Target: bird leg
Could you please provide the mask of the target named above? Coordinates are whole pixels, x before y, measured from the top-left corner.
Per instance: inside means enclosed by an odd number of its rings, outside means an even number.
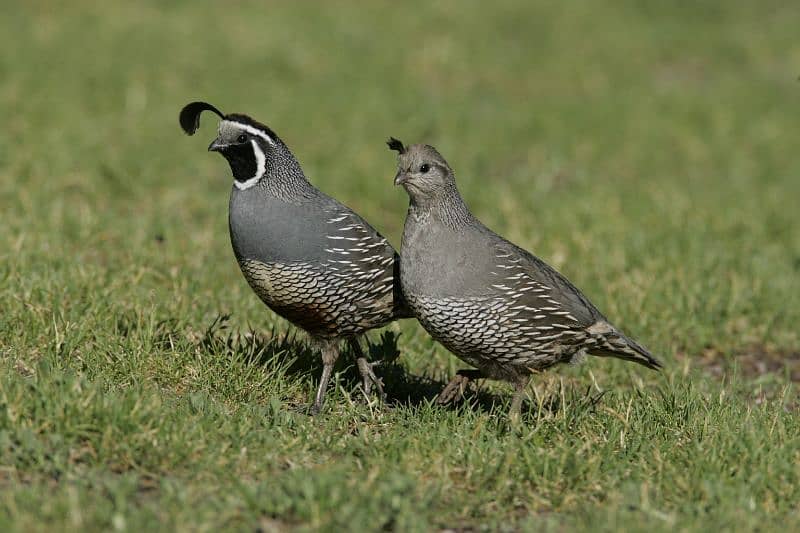
[[[521,413],[521,407],[522,401],[525,395],[525,390],[530,380],[530,375],[526,375],[520,376],[513,383],[515,391],[513,396],[509,413],[509,420],[515,425],[518,421]]]
[[[356,357],[356,364],[359,372],[362,378],[363,388],[365,394],[368,398],[374,384],[381,399],[385,399],[382,380],[374,373],[373,368],[379,362],[369,362],[366,358],[360,344],[357,339],[351,337],[348,341]]]
[[[335,363],[339,355],[339,346],[337,342],[326,342],[322,348],[321,353],[323,364],[323,369],[322,374],[313,405],[310,412],[315,415],[321,411],[326,393],[329,380]]]
[[[457,399],[462,397],[468,383],[473,380],[485,378],[481,371],[476,369],[461,369],[456,374],[445,387],[437,396],[436,403],[442,405],[446,405],[451,403]]]

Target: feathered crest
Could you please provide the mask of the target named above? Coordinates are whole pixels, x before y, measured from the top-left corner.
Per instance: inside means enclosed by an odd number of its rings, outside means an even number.
[[[206,110],[211,111],[218,115],[219,117],[224,119],[225,117],[219,110],[212,105],[205,102],[196,101],[188,104],[181,110],[179,118],[180,124],[184,131],[189,135],[193,135],[199,127],[199,121],[201,113]]]
[[[391,136],[387,142],[388,147],[392,150],[396,151],[400,154],[404,154],[406,151],[406,149],[401,141]]]

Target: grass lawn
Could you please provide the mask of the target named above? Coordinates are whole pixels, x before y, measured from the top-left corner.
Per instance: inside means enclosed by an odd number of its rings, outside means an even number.
[[[72,2],[8,1],[0,5],[0,515],[1,531],[382,529],[397,530],[475,529],[676,531],[800,529],[800,157],[798,127],[800,5],[789,2],[477,2]],[[625,362],[594,358],[584,365],[563,367],[536,377],[518,429],[505,422],[511,390],[502,384],[484,383],[455,408],[437,407],[431,399],[462,364],[409,320],[369,336],[390,398],[386,406],[363,401],[350,357],[342,358],[322,417],[303,414],[322,368],[297,333],[264,307],[244,282],[230,248],[226,217],[231,180],[226,162],[205,150],[216,132],[209,114],[195,138],[183,135],[176,119],[182,105],[203,98],[227,112],[245,112],[270,125],[293,149],[313,182],[366,217],[398,247],[408,196],[392,184],[396,158],[383,143],[388,136],[436,145],[455,168],[461,191],[475,213],[491,227],[561,269],[616,324],[646,345],[666,364],[661,374]]]

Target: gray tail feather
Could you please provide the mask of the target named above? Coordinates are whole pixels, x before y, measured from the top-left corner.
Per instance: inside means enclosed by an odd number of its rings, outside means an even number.
[[[601,336],[597,345],[594,349],[590,351],[593,355],[614,357],[629,361],[635,362],[654,370],[659,370],[663,365],[644,347],[632,339],[615,330]]]

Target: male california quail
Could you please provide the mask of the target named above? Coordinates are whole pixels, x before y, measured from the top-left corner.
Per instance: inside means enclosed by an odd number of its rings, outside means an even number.
[[[387,144],[399,153],[395,185],[402,184],[410,197],[400,253],[400,276],[403,293],[413,313],[432,336],[460,358],[478,369],[461,371],[438,397],[443,404],[452,399],[466,381],[482,377],[511,381],[516,387],[509,414],[514,418],[519,414],[523,393],[531,374],[557,364],[581,360],[585,354],[615,357],[635,362],[657,370],[661,365],[646,349],[617,330],[575,286],[543,261],[491,231],[472,215],[457,190],[453,171],[443,157],[431,146],[418,144],[406,147],[393,137]]]
[[[190,136],[198,130],[200,114],[207,109],[222,117],[217,136],[208,149],[222,154],[229,163],[234,179],[229,206],[229,228],[233,250],[241,270],[250,286],[269,308],[310,334],[320,349],[324,366],[322,376],[312,408],[317,413],[322,406],[329,378],[339,353],[339,341],[346,340],[354,351],[366,394],[374,384],[382,396],[382,385],[364,356],[357,338],[369,329],[380,327],[405,314],[395,274],[398,256],[388,241],[353,211],[316,189],[306,178],[299,164],[287,146],[271,129],[247,116],[239,114],[224,115],[214,107],[204,102],[194,102],[185,106],[180,113],[180,125]]]

